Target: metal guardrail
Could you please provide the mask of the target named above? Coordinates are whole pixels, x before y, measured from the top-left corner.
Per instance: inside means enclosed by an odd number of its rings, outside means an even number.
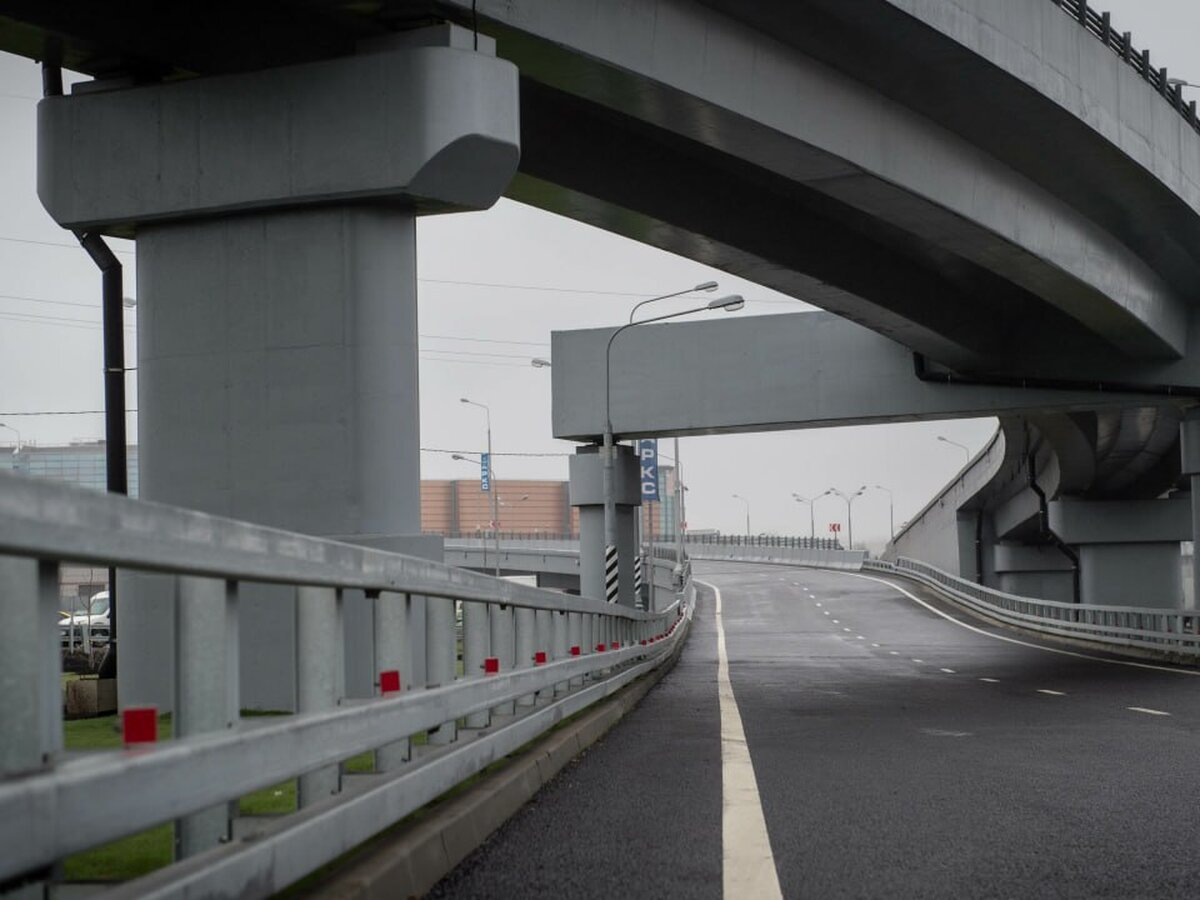
[[[1123,648],[1140,648],[1192,657],[1200,657],[1200,616],[1193,610],[1075,604],[1013,595],[972,582],[916,560],[900,557],[894,564],[879,560],[867,560],[863,569],[889,574],[903,575],[938,589],[963,605],[1000,622],[1043,634],[1080,639]]]
[[[663,611],[645,612],[496,579],[429,561],[0,473],[0,825],[0,892],[45,881],[53,866],[65,857],[166,822],[176,822],[177,863],[111,891],[114,896],[265,896],[284,888],[367,839],[557,723],[667,660],[685,633],[695,595],[689,583]],[[176,616],[174,740],[119,751],[65,755],[58,622],[58,568],[66,560],[170,575]],[[296,610],[296,715],[241,720],[238,699],[237,586],[249,581],[292,586]],[[374,605],[375,630],[374,651],[379,689],[399,689],[372,699],[345,698],[342,593],[362,589]],[[297,777],[298,811],[270,820],[231,821],[231,807],[240,796]],[[348,776],[340,763],[366,751],[373,752],[373,773]],[[426,676],[414,685],[413,649],[425,646]],[[462,674],[457,672],[456,605],[463,613]],[[415,605],[425,604],[424,634],[413,629]]]
[[[1200,132],[1196,101],[1184,103],[1182,96],[1182,86],[1170,84],[1166,68],[1155,69],[1151,64],[1150,50],[1139,51],[1133,48],[1131,32],[1118,32],[1114,29],[1108,12],[1099,13],[1085,0],[1050,0],[1054,4],[1117,55],[1147,81],[1196,131]]]
[[[837,539],[822,539],[788,536],[759,535],[755,536],[731,535],[700,535],[688,534],[685,541],[689,545],[732,547],[782,548],[837,550],[844,549]]]

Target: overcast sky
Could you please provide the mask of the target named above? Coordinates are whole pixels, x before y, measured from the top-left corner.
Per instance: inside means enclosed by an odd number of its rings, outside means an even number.
[[[565,455],[498,458],[497,477],[565,478],[568,446],[551,438],[549,372],[530,366],[531,357],[548,355],[550,331],[620,323],[637,300],[710,279],[752,301],[743,315],[769,315],[807,308],[795,300],[700,265],[575,222],[504,200],[487,212],[422,219],[419,229],[419,288],[421,328],[421,443],[423,448],[478,450],[484,439],[482,412],[457,402],[463,396],[491,405],[495,451]],[[90,260],[43,211],[35,195],[35,104],[40,91],[39,69],[30,61],[0,53],[0,422],[18,428],[24,441],[45,444],[102,438],[100,414],[63,414],[102,408],[99,278]],[[937,440],[938,434],[978,450],[995,428],[991,419],[684,439],[682,443],[690,527],[739,532],[744,528],[744,508],[733,492],[750,499],[753,531],[807,534],[809,512],[790,495],[815,496],[831,486],[847,490],[883,484],[894,492],[896,525],[921,508],[964,462],[961,450]],[[1115,28],[1132,31],[1137,47],[1151,49],[1156,64],[1168,66],[1172,76],[1200,82],[1196,43],[1200,30],[1200,3],[1195,0],[1093,0],[1094,6],[1112,11]],[[874,489],[854,505],[855,537],[874,542],[887,538],[888,495]],[[424,452],[421,459],[425,478],[471,478],[476,470],[439,452]],[[844,503],[826,497],[817,503],[817,533],[845,517]],[[126,266],[126,294],[136,296],[133,243],[111,241]],[[127,331],[130,366],[136,358],[136,316]],[[0,428],[0,445],[15,440],[13,432]],[[136,407],[135,377],[130,375],[130,407]],[[136,434],[137,415],[130,414],[131,435]]]

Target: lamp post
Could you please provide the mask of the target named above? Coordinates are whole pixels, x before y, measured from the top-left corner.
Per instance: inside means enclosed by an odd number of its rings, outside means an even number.
[[[895,536],[894,525],[894,499],[893,492],[888,488],[878,484],[874,486],[877,490],[881,490],[887,493],[889,497],[889,528],[890,540],[894,541]]]
[[[815,540],[815,519],[814,506],[815,500],[819,497],[824,495],[820,494],[810,498],[802,496],[794,492],[792,495],[796,502],[808,504],[810,514],[810,542]]]
[[[746,530],[746,535],[748,541],[751,535],[750,516],[750,504],[748,500],[739,494],[730,495],[735,499],[742,501],[745,506]]]
[[[712,300],[705,306],[683,310],[622,325],[613,331],[607,342],[605,356],[605,415],[602,450],[603,461],[604,525],[606,566],[609,557],[616,554],[617,538],[614,484],[615,451],[613,429],[611,418],[611,349],[616,338],[630,328],[714,309],[721,309],[727,312],[732,312],[744,307],[745,300],[739,295],[729,295]]]
[[[697,285],[688,289],[654,297],[643,300],[634,305],[630,312],[629,323],[633,324],[635,312],[642,306],[662,300],[669,299],[682,296],[689,293],[698,292],[710,292],[717,289],[718,283],[714,281],[709,281]]]
[[[486,417],[486,435],[488,462],[487,467],[488,483],[491,505],[491,528],[494,537],[495,555],[495,577],[500,578],[500,556],[498,520],[499,521],[497,497],[498,487],[493,476],[492,434],[490,420],[490,408],[485,404],[474,401],[467,398],[460,398],[461,403],[484,409]]]
[[[15,433],[17,437],[17,442],[14,454],[19,453],[22,446],[22,442],[21,435],[18,429],[5,423],[0,423],[0,427],[11,431]]]
[[[824,493],[835,495],[840,497],[846,502],[847,508],[847,520],[848,542],[847,549],[853,549],[852,512],[852,505],[853,501],[864,493],[866,489],[865,484],[852,493],[848,494],[832,487]]]
[[[937,440],[944,443],[957,447],[964,452],[964,467],[969,463],[971,454],[970,449],[965,445],[941,435],[937,435]]]

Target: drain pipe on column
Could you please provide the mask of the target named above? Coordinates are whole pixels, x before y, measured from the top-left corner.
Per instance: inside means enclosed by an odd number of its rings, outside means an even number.
[[[76,231],[74,236],[100,270],[102,279],[102,319],[106,455],[106,486],[109,493],[128,494],[127,467],[127,441],[125,419],[125,378],[123,300],[123,267],[99,233]],[[99,672],[100,678],[115,678],[117,670],[117,588],[115,567],[108,570],[109,594],[109,637],[108,650]],[[45,63],[43,67],[43,97],[60,97],[64,93],[61,66]]]
[[[1076,605],[1081,604],[1080,571],[1079,555],[1052,530],[1049,520],[1048,500],[1044,491],[1037,482],[1036,455],[1031,449],[1028,454],[1028,485],[1038,498],[1039,504],[1039,526],[1044,537],[1048,538],[1063,555],[1073,564],[1073,598]]]

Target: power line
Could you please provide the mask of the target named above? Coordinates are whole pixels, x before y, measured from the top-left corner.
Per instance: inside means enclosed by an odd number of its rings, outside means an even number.
[[[88,303],[72,301],[65,301],[31,297],[23,295],[16,295],[0,294],[0,299],[4,299],[53,305],[78,307],[100,311],[101,307],[98,303]]]
[[[573,453],[561,452],[511,452],[492,452],[493,456],[542,458],[547,457],[571,457]],[[479,449],[455,449],[429,448],[421,447],[421,452],[445,454],[469,454],[478,455]]]
[[[419,337],[429,339],[448,340],[472,342],[504,344],[544,347],[551,345],[547,342],[520,341],[448,335],[420,334]]]
[[[83,249],[78,244],[22,238],[7,236],[0,236],[0,242],[20,243],[24,244],[63,248],[77,250]],[[122,254],[131,255],[135,254],[134,250],[124,248],[112,247],[113,252]]]

